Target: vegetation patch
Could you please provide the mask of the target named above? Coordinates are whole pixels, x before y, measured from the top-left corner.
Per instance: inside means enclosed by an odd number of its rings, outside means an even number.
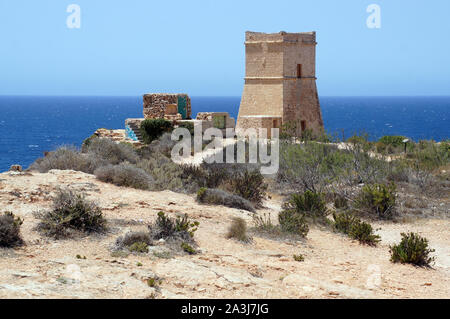
[[[148,226],[150,233],[151,238],[155,240],[162,239],[166,240],[171,239],[179,239],[185,242],[192,243],[194,242],[193,239],[195,233],[198,229],[199,223],[198,221],[193,221],[189,219],[187,214],[180,216],[179,214],[176,218],[172,218],[168,216],[163,212],[159,212],[156,221],[152,224]]]
[[[148,253],[148,246],[152,246],[152,241],[149,233],[140,231],[138,232],[129,232],[124,235],[119,237],[115,243],[114,250],[118,251],[119,250],[127,250],[131,252],[142,253]]]
[[[359,241],[360,243],[369,245],[374,246],[380,241],[380,236],[373,233],[374,231],[371,225],[361,220],[352,214],[347,212],[342,213],[333,213],[333,217],[334,221],[333,228],[337,231],[347,235],[351,238]]]
[[[292,210],[284,210],[280,212],[278,217],[280,226],[282,231],[285,232],[295,234],[305,238],[309,231],[309,227],[304,214],[302,214]]]
[[[113,184],[118,186],[122,186],[145,190],[151,188],[154,179],[143,170],[133,165],[126,163],[122,163],[117,165],[109,165],[101,167],[95,170],[94,175],[100,180],[104,182]]]
[[[59,189],[53,200],[53,208],[49,211],[36,213],[36,217],[41,221],[37,224],[37,229],[46,236],[53,237],[57,239],[70,236],[73,231],[88,233],[97,233],[106,231],[106,221],[103,216],[101,210],[96,204],[91,201],[86,200],[84,194],[75,192],[71,190],[63,190]]]
[[[251,202],[237,195],[228,193],[228,192],[218,189],[200,188],[197,193],[197,202],[204,204],[219,205],[227,206],[228,207],[246,210],[252,212],[256,211]]]
[[[292,194],[288,200],[284,203],[282,207],[284,212],[289,212],[304,216],[307,219],[311,220],[315,222],[325,222],[328,211],[322,194],[316,193],[308,190],[303,193],[298,193]]]
[[[0,247],[8,247],[8,248],[20,246],[24,244],[20,234],[20,228],[24,220],[16,216],[11,212],[7,211],[0,215]]]
[[[391,219],[395,211],[396,199],[396,185],[393,183],[389,184],[372,184],[364,185],[356,201],[357,207],[361,209],[365,212],[371,216],[376,217],[380,219]]]
[[[93,173],[95,169],[102,165],[106,165],[107,161],[93,154],[81,154],[74,148],[65,146],[59,148],[53,152],[48,153],[45,157],[39,158],[33,163],[30,166],[30,170],[35,170],[44,173],[54,169],[59,170],[71,170],[80,171],[91,174]]]
[[[416,233],[411,232],[409,233],[401,233],[402,238],[399,244],[394,245],[390,247],[391,261],[395,263],[407,263],[423,267],[431,267],[431,263],[432,264],[436,258],[429,255],[436,250],[429,248],[428,241],[427,239],[422,237]]]
[[[233,238],[245,243],[251,242],[251,238],[247,235],[247,225],[244,219],[236,217],[232,219],[232,222],[230,226],[229,226],[226,238]]]
[[[173,131],[173,126],[172,122],[161,118],[156,119],[145,119],[141,124],[140,128],[144,142],[145,143],[149,144],[153,141],[159,138],[163,133]]]
[[[227,190],[231,191],[235,194],[243,198],[248,200],[257,205],[261,205],[266,193],[268,185],[264,182],[264,178],[260,171],[256,170],[250,171],[246,170],[243,172],[236,172],[229,178]]]

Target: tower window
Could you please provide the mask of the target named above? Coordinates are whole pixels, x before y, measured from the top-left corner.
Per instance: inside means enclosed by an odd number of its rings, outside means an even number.
[[[301,130],[303,133],[306,129],[306,121],[302,120],[301,123]]]
[[[302,66],[301,64],[297,64],[297,78],[301,78],[302,76]]]

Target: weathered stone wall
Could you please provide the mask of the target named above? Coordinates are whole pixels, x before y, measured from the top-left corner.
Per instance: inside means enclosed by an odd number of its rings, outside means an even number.
[[[269,120],[259,120],[247,118],[251,116],[282,117],[282,122],[294,121],[307,123],[305,128],[317,131],[324,129],[316,85],[315,70],[315,56],[316,36],[315,32],[301,33],[289,33],[283,32],[271,34],[252,32],[246,32],[246,75],[237,124],[237,129],[251,125],[268,125]],[[298,78],[298,64],[301,64],[301,77]]]
[[[236,129],[236,134],[239,136],[244,136],[247,129],[256,129],[256,132],[259,137],[265,137],[262,135],[260,135],[260,128],[266,131],[266,138],[272,138],[271,129],[274,128],[281,128],[282,117],[276,116],[243,116],[239,118],[239,125]]]
[[[178,107],[179,98],[185,99],[186,103],[186,114],[185,119],[191,119],[191,100],[187,94],[177,94],[155,93],[145,94],[143,97],[143,114],[145,118],[165,118],[171,120],[180,120],[184,117],[179,113],[174,113],[173,106],[174,105]]]

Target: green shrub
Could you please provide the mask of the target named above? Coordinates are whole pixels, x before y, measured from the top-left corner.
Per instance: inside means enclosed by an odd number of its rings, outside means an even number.
[[[107,183],[111,183],[120,186],[130,187],[138,189],[150,189],[153,184],[153,178],[149,175],[143,170],[133,165],[126,163],[122,163],[117,165],[110,165],[104,166],[99,168],[94,171],[95,176],[100,180]]]
[[[333,216],[334,220],[333,227],[336,231],[343,233],[347,235],[353,239],[358,240],[360,243],[369,245],[374,246],[380,241],[380,236],[374,234],[372,226],[347,212],[338,214],[334,213]]]
[[[309,228],[304,215],[295,211],[289,210],[284,210],[279,213],[278,217],[280,226],[282,231],[299,235],[302,237],[306,237],[307,233],[309,232]]]
[[[231,194],[225,191],[218,189],[200,188],[197,194],[197,202],[204,204],[221,205],[233,208],[241,209],[253,212],[255,211],[255,209],[251,202],[237,195]]]
[[[377,142],[375,145],[376,151],[379,153],[385,153],[387,149],[387,145],[381,142]]]
[[[145,232],[128,232],[124,235],[116,239],[114,250],[118,251],[119,250],[127,249],[130,251],[147,250],[143,252],[148,252],[147,246],[152,245],[152,241],[149,233]]]
[[[333,227],[337,232],[340,232],[345,234],[349,234],[352,227],[356,221],[357,219],[354,215],[346,212],[338,214],[334,212],[332,216],[334,220]]]
[[[359,241],[361,243],[374,246],[380,241],[380,236],[373,234],[373,230],[372,226],[368,223],[361,221],[357,219],[350,229],[349,236],[354,239]]]
[[[191,122],[182,122],[178,124],[178,127],[183,128],[184,128],[188,129],[192,137],[194,134],[194,124]]]
[[[338,194],[334,194],[334,205],[336,209],[343,209],[348,208],[348,200],[347,198],[343,196]]]
[[[303,262],[304,260],[304,256],[301,254],[298,255],[294,254],[293,257],[295,261],[299,262]]]
[[[144,242],[136,242],[129,246],[129,251],[139,253],[148,253],[148,244]]]
[[[85,199],[85,195],[81,193],[77,193],[71,190],[59,190],[53,200],[53,206],[52,210],[46,212],[36,213],[36,217],[41,220],[38,224],[37,229],[47,236],[53,237],[57,239],[69,236],[72,231],[77,231],[89,233],[96,232],[103,232],[106,228],[106,221],[103,216],[100,208],[92,202]]]
[[[227,238],[234,238],[240,241],[244,242],[248,242],[251,240],[250,239],[247,235],[247,225],[244,219],[235,217],[236,218],[233,218],[232,222],[229,228],[228,229]]]
[[[160,137],[154,140],[149,144],[142,147],[138,150],[138,152],[142,158],[149,159],[154,158],[155,154],[159,154],[169,158],[171,157],[171,152],[173,148],[177,141],[172,140],[171,133],[163,133]]]
[[[227,190],[248,200],[256,204],[257,205],[261,205],[266,193],[268,186],[264,181],[264,178],[258,169],[253,171],[238,172],[232,175],[228,182]]]
[[[277,226],[272,223],[271,214],[269,213],[264,213],[262,216],[256,213],[252,215],[254,226],[255,224],[256,229],[266,232],[271,232],[276,230]]]
[[[156,239],[167,239],[171,238],[176,239],[180,239],[191,242],[195,232],[198,228],[200,222],[189,220],[187,214],[173,218],[168,217],[164,212],[159,212],[156,220],[154,224],[149,225],[149,229],[151,238]]]
[[[194,184],[192,179],[184,178],[183,173],[183,168],[179,165],[175,163],[169,158],[158,152],[147,158],[141,160],[137,163],[137,167],[143,169],[146,173],[152,177],[151,190],[157,191],[166,190],[170,190],[178,192],[191,192],[197,187]]]
[[[192,246],[185,242],[184,241],[181,245],[181,247],[183,250],[184,251],[191,255],[196,254],[197,252]]]
[[[96,134],[92,134],[91,136],[87,138],[82,142],[81,149],[83,153],[86,153],[88,149],[89,146],[93,140],[99,138]]]
[[[392,218],[395,209],[396,201],[396,185],[393,183],[387,185],[383,184],[364,185],[356,200],[357,206],[362,209],[369,214],[373,216],[374,215],[381,219],[388,219]]]
[[[103,159],[109,163],[114,165],[119,164],[126,161],[127,162],[135,164],[139,158],[137,154],[132,145],[125,143],[118,143],[108,138],[93,138],[87,147],[85,147],[85,151],[89,154],[92,154],[96,156]]]
[[[61,170],[71,170],[80,171],[91,174],[100,166],[107,164],[107,161],[93,154],[81,154],[74,148],[63,146],[52,152],[48,153],[45,157],[37,159],[35,162],[30,165],[30,169],[45,173],[52,169]]]
[[[323,198],[323,195],[309,191],[307,191],[301,194],[296,193],[291,195],[288,201],[284,202],[282,208],[286,211],[291,211],[300,214],[304,215],[305,217],[314,221],[324,221],[328,213],[325,202]]]
[[[163,133],[173,131],[173,126],[172,122],[161,118],[155,119],[147,119],[141,122],[141,126],[140,128],[142,135],[144,143],[149,144],[153,141],[159,138]]]
[[[405,136],[384,136],[379,139],[379,142],[384,144],[387,145],[385,146],[390,145],[395,148],[399,147],[404,145],[403,140],[407,139],[406,138]]]
[[[283,142],[280,145],[280,160],[277,180],[281,185],[285,185],[291,193],[293,188],[302,191],[309,190],[315,192],[324,192],[326,187],[330,185],[333,181],[338,181],[347,175],[347,167],[350,167],[353,162],[352,156],[348,152],[339,150],[336,146],[313,142],[308,142],[304,144],[294,144]]]
[[[15,216],[12,212],[6,211],[0,217],[0,247],[12,247],[21,246],[23,243],[20,233],[20,228],[23,222],[21,218]]]
[[[409,179],[410,171],[408,163],[404,160],[394,160],[396,161],[391,161],[389,164],[389,172],[387,176],[387,180],[393,182],[409,182]]]
[[[430,267],[431,263],[434,262],[435,258],[428,256],[436,250],[428,248],[428,240],[420,236],[419,234],[410,232],[411,233],[401,233],[402,239],[400,243],[396,245],[390,246],[391,261],[395,263],[408,263],[420,266]]]

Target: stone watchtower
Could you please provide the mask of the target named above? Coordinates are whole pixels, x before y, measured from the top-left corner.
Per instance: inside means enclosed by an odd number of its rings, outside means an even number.
[[[307,129],[317,132],[323,130],[323,124],[316,84],[315,63],[316,32],[298,33],[290,33],[282,32],[270,34],[254,32],[246,32],[246,68],[245,83],[239,111],[236,130],[238,134],[248,128],[267,128],[270,138],[270,128],[275,127],[280,128],[283,123],[291,122],[296,124],[298,134]]]

